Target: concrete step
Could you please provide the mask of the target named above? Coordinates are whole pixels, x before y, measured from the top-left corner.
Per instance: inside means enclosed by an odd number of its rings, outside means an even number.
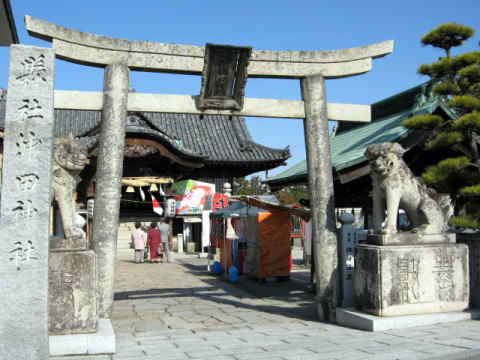
[[[117,247],[117,251],[133,251],[133,249],[128,248],[130,247],[126,248],[121,248]]]

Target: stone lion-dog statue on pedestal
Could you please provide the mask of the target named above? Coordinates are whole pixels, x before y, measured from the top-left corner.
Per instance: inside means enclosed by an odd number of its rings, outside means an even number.
[[[405,150],[400,144],[388,142],[369,146],[365,153],[370,165],[373,190],[373,232],[377,234],[391,235],[397,233],[397,215],[399,209],[403,209],[412,226],[411,233],[422,235],[438,234],[445,233],[448,228],[447,222],[453,211],[449,195],[436,193],[433,189],[427,187],[421,179],[415,177],[402,158]],[[387,212],[386,228],[381,228],[385,217],[385,208]]]
[[[52,189],[53,187],[52,197],[57,201],[63,225],[65,236],[68,240],[84,238],[86,234],[76,224],[76,209],[74,197],[77,185],[81,180],[79,175],[89,161],[87,157],[87,150],[85,145],[76,140],[71,136],[66,137],[60,137],[55,139],[53,145],[53,164]]]

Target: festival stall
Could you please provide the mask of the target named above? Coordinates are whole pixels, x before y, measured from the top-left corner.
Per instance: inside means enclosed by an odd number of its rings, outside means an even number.
[[[301,209],[294,209],[257,198],[242,196],[235,200],[240,200],[210,216],[216,225],[211,234],[211,246],[217,245],[221,250],[220,258],[223,269],[228,269],[231,265],[236,263],[237,267],[241,267],[246,275],[251,278],[263,279],[269,277],[280,277],[289,276],[291,248],[290,239],[290,215],[295,214],[309,219],[309,212]],[[244,259],[243,264],[239,264],[238,259],[240,253]],[[236,246],[242,243],[247,245],[240,250]],[[232,230],[228,230],[228,222],[231,222]]]

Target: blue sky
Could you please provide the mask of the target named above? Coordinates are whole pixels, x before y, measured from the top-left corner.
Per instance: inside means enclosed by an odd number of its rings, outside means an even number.
[[[480,0],[404,0],[400,1],[368,0],[359,1],[289,0],[224,1],[214,0],[195,1],[125,0],[86,0],[78,1],[56,0],[11,0],[20,42],[27,45],[50,46],[47,42],[30,37],[26,32],[23,19],[25,14],[78,30],[119,38],[157,42],[197,45],[209,43],[253,46],[255,50],[332,50],[366,45],[386,40],[395,40],[394,53],[373,62],[373,71],[360,76],[327,81],[327,97],[330,102],[370,104],[428,80],[415,72],[418,66],[443,56],[442,52],[429,47],[422,47],[419,40],[427,32],[442,23],[455,22],[473,27],[478,33],[460,49],[464,51],[479,50],[480,30]],[[247,120],[253,139],[260,144],[278,148],[290,147],[293,156],[287,161],[290,167],[305,159],[303,124],[302,120],[252,118]],[[200,77],[133,72],[131,76],[132,87],[138,92],[185,94],[197,95],[200,90]],[[103,70],[57,61],[55,89],[98,91],[102,90]],[[259,98],[300,99],[300,85],[298,80],[248,79],[245,96]],[[6,88],[8,75],[8,48],[0,48],[0,87]],[[269,172],[270,176],[286,169],[281,167]]]

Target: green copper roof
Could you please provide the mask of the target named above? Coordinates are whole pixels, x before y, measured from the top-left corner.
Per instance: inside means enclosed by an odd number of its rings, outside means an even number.
[[[433,112],[440,106],[448,115],[453,116],[444,103],[438,98],[431,98],[427,100],[424,98],[419,100],[414,107],[382,118],[344,131],[329,139],[332,158],[332,167],[338,171],[367,160],[364,156],[365,151],[368,146],[376,143],[400,141],[412,131],[402,126],[402,121],[412,116]],[[305,160],[276,175],[265,180],[264,183],[270,184],[281,183],[305,179],[307,172],[307,165]]]

